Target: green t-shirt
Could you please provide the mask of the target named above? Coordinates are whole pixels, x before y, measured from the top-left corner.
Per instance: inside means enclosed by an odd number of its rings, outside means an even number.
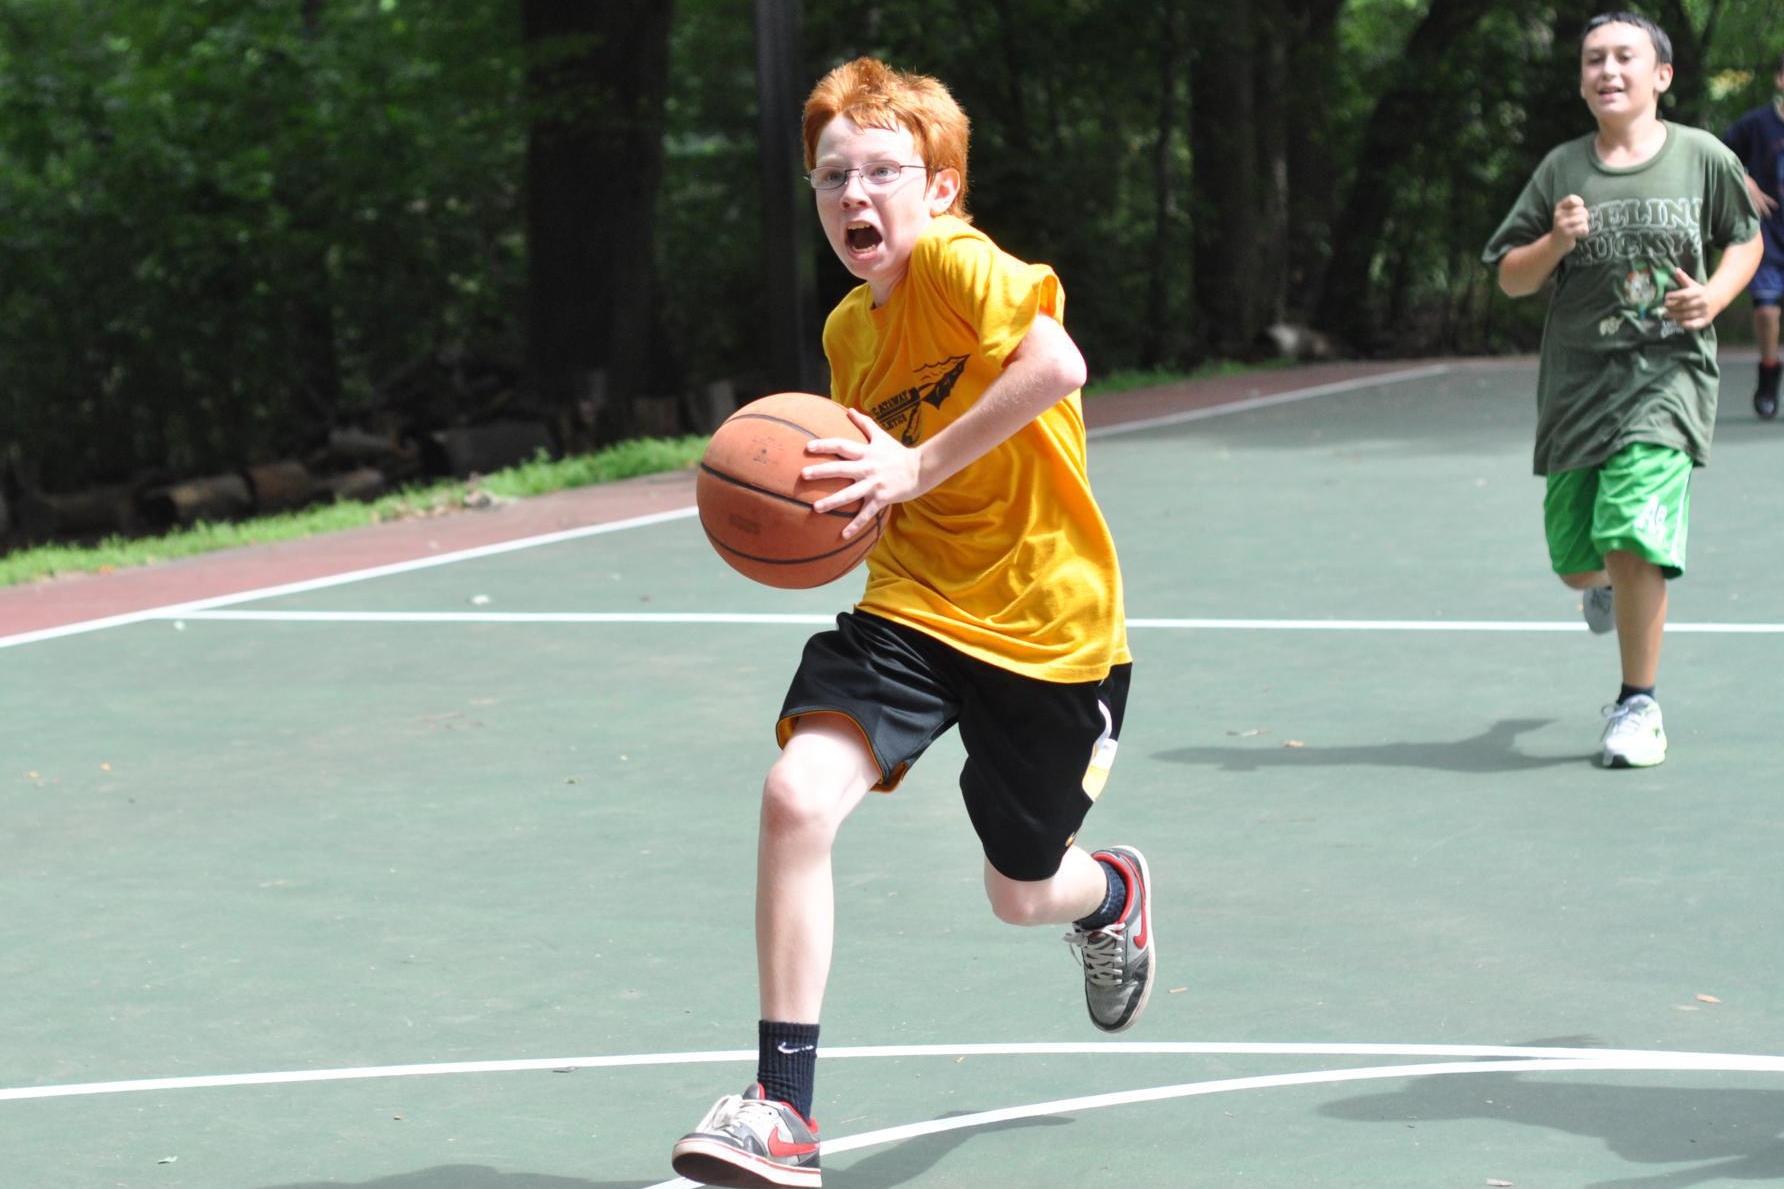
[[[1579,194],[1589,210],[1589,231],[1559,265],[1541,342],[1534,470],[1547,474],[1597,465],[1630,443],[1642,442],[1680,449],[1698,466],[1708,463],[1719,380],[1714,328],[1691,332],[1662,317],[1664,297],[1676,286],[1674,266],[1703,282],[1709,274],[1708,251],[1750,240],[1759,230],[1738,159],[1715,137],[1700,129],[1668,122],[1666,142],[1655,156],[1635,167],[1614,169],[1599,161],[1591,134],[1549,152],[1484,251],[1482,261],[1493,267],[1511,250],[1537,240],[1552,228],[1554,207],[1569,194]]]

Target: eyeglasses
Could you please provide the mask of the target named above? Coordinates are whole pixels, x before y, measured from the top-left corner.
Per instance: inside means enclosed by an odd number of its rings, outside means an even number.
[[[923,164],[902,164],[890,160],[867,162],[857,168],[845,168],[833,166],[820,167],[805,175],[811,186],[820,191],[838,190],[846,186],[850,173],[858,173],[865,185],[871,188],[881,189],[891,186],[900,180],[903,171],[913,169],[927,169]]]

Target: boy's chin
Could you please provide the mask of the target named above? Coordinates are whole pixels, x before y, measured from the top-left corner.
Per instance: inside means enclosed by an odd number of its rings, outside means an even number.
[[[852,256],[843,256],[842,262],[851,275],[862,281],[872,281],[885,273],[887,261],[883,255],[876,254],[869,258],[863,258]]]

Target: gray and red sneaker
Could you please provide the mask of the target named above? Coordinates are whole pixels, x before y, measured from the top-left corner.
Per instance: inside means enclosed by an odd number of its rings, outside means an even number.
[[[1150,917],[1149,875],[1144,857],[1135,848],[1119,846],[1096,852],[1092,857],[1112,863],[1124,876],[1128,894],[1121,918],[1102,929],[1085,930],[1074,926],[1063,939],[1079,952],[1084,975],[1086,1005],[1093,1024],[1104,1032],[1118,1033],[1132,1026],[1146,1006],[1152,986],[1155,950]]]
[[[783,1186],[816,1189],[821,1185],[818,1129],[788,1103],[766,1099],[762,1086],[757,1083],[740,1095],[728,1095],[720,1099],[693,1130],[674,1145],[671,1164],[676,1174],[699,1184],[737,1189]]]

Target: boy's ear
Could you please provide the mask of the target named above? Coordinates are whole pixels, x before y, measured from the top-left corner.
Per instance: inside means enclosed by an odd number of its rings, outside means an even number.
[[[1670,63],[1658,64],[1656,71],[1656,87],[1657,93],[1663,93],[1669,88],[1674,76],[1674,66]]]
[[[961,180],[959,172],[952,168],[943,168],[937,172],[930,182],[930,191],[929,198],[932,214],[939,216],[951,208],[959,193]]]

